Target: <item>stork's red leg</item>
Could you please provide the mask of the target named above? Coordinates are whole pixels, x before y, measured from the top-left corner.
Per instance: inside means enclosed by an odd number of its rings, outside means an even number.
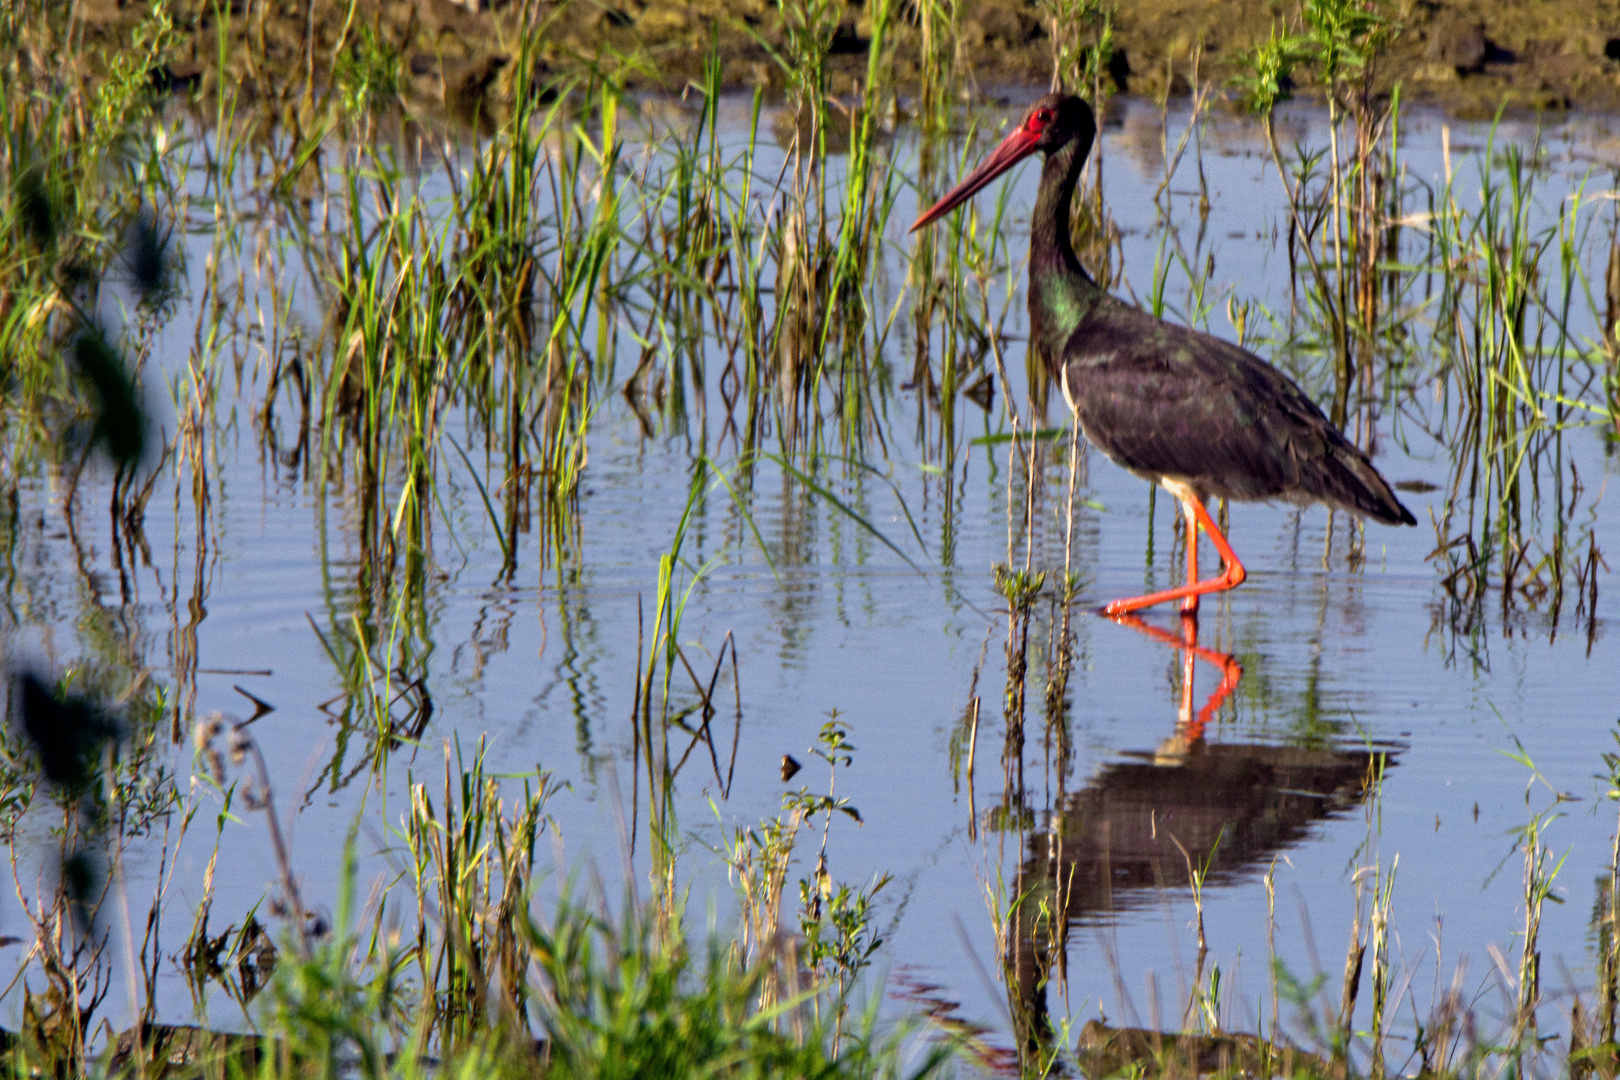
[[[1198,570],[1198,522],[1188,503],[1183,503],[1186,535],[1187,587],[1196,586],[1199,579]],[[1199,605],[1199,595],[1195,593],[1183,598],[1181,611],[1185,615],[1196,615]]]
[[[1191,518],[1209,535],[1224,563],[1224,570],[1220,575],[1201,581],[1189,581],[1188,585],[1147,595],[1113,601],[1103,608],[1103,614],[1115,617],[1173,600],[1185,600],[1184,611],[1190,613],[1196,609],[1197,599],[1204,594],[1232,589],[1246,580],[1246,572],[1224,535],[1219,529],[1200,500],[1192,499],[1184,502]],[[1189,530],[1189,570],[1196,573],[1196,527]]]

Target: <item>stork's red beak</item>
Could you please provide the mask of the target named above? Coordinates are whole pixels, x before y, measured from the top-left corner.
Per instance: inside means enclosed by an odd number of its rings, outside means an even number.
[[[916,220],[910,231],[914,232],[933,222],[966,201],[1002,174],[1037,150],[1041,133],[1028,130],[1023,124],[1013,130],[978,167]]]

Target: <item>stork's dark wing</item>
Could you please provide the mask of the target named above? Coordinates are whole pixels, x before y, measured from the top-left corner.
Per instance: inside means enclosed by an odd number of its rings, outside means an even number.
[[[1123,303],[1103,305],[1078,326],[1064,352],[1070,393],[1080,422],[1089,439],[1117,463],[1139,473],[1187,480],[1204,492],[1242,500],[1318,500],[1392,524],[1416,522],[1364,454],[1344,437],[1290,378],[1249,352],[1210,335],[1167,324]]]

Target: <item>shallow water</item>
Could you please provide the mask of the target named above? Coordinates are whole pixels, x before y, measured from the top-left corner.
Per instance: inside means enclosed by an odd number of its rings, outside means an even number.
[[[705,672],[728,632],[736,642],[741,705],[732,775],[730,706],[716,718],[720,761],[696,752],[678,783],[680,874],[692,927],[734,916],[719,846],[724,831],[775,814],[788,788],[826,789],[826,770],[806,752],[833,709],[849,724],[857,754],[835,783],[865,819],[832,824],[828,868],[839,881],[894,875],[878,899],[886,939],[878,965],[1010,1039],[987,892],[1005,907],[1021,864],[1035,882],[1049,857],[1071,879],[1066,984],[1049,989],[1053,1014],[1178,1028],[1197,960],[1186,862],[1214,850],[1202,903],[1209,966],[1220,966],[1223,1023],[1245,1031],[1270,1018],[1266,869],[1275,868],[1277,957],[1299,977],[1325,970],[1335,1000],[1360,867],[1394,870],[1392,953],[1420,1014],[1465,964],[1461,987],[1488,1011],[1508,1012],[1524,916],[1518,830],[1565,792],[1544,842],[1562,862],[1540,932],[1548,993],[1590,986],[1594,968],[1592,916],[1617,820],[1599,779],[1616,737],[1615,572],[1601,568],[1595,614],[1486,602],[1483,624],[1459,629],[1432,552],[1450,469],[1447,449],[1422,432],[1436,405],[1426,383],[1378,410],[1378,466],[1393,482],[1426,481],[1440,490],[1402,493],[1418,528],[1367,527],[1364,562],[1350,565],[1345,522],[1318,508],[1233,505],[1230,538],[1250,570],[1246,585],[1203,607],[1200,644],[1238,657],[1244,676],[1198,747],[1176,742],[1182,654],[1148,635],[1088,614],[1097,604],[1178,578],[1171,501],[1094,453],[1086,454],[1075,518],[1074,566],[1085,578],[1076,615],[1069,770],[1054,764],[1034,678],[1022,762],[1002,761],[1005,619],[989,568],[1008,559],[1010,468],[1002,387],[990,413],[969,404],[953,473],[917,434],[918,394],[892,396],[883,441],[866,458],[893,486],[834,463],[821,475],[913,564],[769,462],[757,466],[751,515],[772,558],[763,558],[724,487],[709,491],[689,526],[687,564],[716,562],[693,588],[681,628],[687,654]],[[617,390],[638,351],[626,341],[594,424],[580,504],[578,559],[544,563],[534,531],[520,535],[519,572],[507,581],[483,503],[462,463],[447,455],[426,611],[428,723],[369,784],[361,733],[346,732],[332,703],[343,687],[321,638],[350,628],[358,552],[350,496],[265,456],[253,426],[268,324],[223,345],[245,359],[245,389],[226,379],[211,451],[213,498],[200,537],[189,477],[165,472],[146,520],[147,559],[117,561],[106,515],[106,477],[86,477],[68,521],[63,477],[44,472],[24,488],[9,585],[8,653],[67,666],[110,619],[162,682],[191,631],[198,665],[191,716],[251,713],[236,684],[276,707],[256,723],[310,906],[331,913],[344,836],[359,821],[362,889],[393,876],[408,783],[443,776],[443,743],[487,738],[493,768],[513,775],[543,768],[568,785],[549,804],[561,837],[547,853],[553,885],[580,873],[646,887],[645,805],[632,801],[632,714],[640,610],[650,615],[659,564],[686,504],[695,454],[732,455],[713,391],[706,418],[662,423],[650,438]],[[1207,326],[1228,338],[1227,294],[1289,311],[1288,260],[1278,240],[1282,189],[1253,124],[1214,120],[1201,149],[1211,211],[1200,237],[1192,150],[1169,188],[1179,239],[1194,266],[1212,257]],[[1129,100],[1102,137],[1103,182],[1133,294],[1145,296],[1161,247],[1153,196],[1162,175],[1158,110]],[[131,847],[123,878],[137,920],[166,874],[165,958],[187,934],[215,838],[201,827],[163,863],[161,829]],[[1543,131],[1542,215],[1578,184],[1600,192],[1620,161],[1606,118],[1577,118]],[[213,918],[240,921],[278,874],[261,816],[238,810],[223,827]],[[1613,443],[1589,426],[1568,432],[1564,448],[1586,490],[1575,519],[1606,550],[1620,533],[1605,487],[1617,472]],[[1065,434],[1049,443],[1036,563],[1061,564]],[[1407,114],[1401,153],[1412,176],[1442,177],[1441,116]],[[183,300],[152,355],[171,379],[183,372],[199,312]],[[1014,263],[1007,369],[1023,417],[1023,267]],[[951,749],[977,681],[981,707],[971,792]],[[163,960],[157,989],[162,1017],[190,1021],[193,1000],[175,963]],[[1486,127],[1452,125],[1448,136],[1460,177],[1492,136]],[[186,239],[194,298],[211,240],[202,226]],[[1324,118],[1301,109],[1282,133],[1325,142]],[[1033,199],[1036,168],[1013,177],[1014,228]],[[1168,275],[1169,318],[1191,310],[1184,271]],[[1605,250],[1595,230],[1583,260],[1600,293]],[[1297,370],[1321,401],[1323,365],[1301,352]],[[1369,749],[1389,755],[1375,797],[1365,792]],[[240,1027],[238,1008],[215,992],[209,1022]],[[1507,122],[1494,142],[1532,146],[1536,128]],[[904,330],[890,340],[896,384],[911,367]],[[319,310],[304,290],[291,320],[318,331]],[[1199,663],[1195,707],[1218,687],[1218,669]],[[890,220],[896,246],[916,208],[907,192]],[[740,145],[748,112],[738,101],[722,115]],[[815,839],[805,839],[792,877],[812,871]],[[807,764],[790,785],[779,777],[783,753]],[[0,927],[20,933],[16,898],[5,899]],[[189,774],[191,747],[181,741],[169,764]],[[1179,634],[1173,613],[1154,612],[1148,623]],[[1049,630],[1038,613],[1031,654]]]

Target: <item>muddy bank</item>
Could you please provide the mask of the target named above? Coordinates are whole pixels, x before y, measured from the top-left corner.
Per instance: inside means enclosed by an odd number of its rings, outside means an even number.
[[[340,77],[375,95],[397,94],[420,107],[460,114],[494,110],[512,91],[512,59],[524,24],[543,26],[540,78],[604,68],[638,88],[676,90],[700,73],[706,51],[717,43],[730,86],[782,85],[782,73],[769,50],[781,42],[780,12],[773,0],[608,0],[600,2],[463,4],[445,0],[233,0],[222,36],[212,0],[175,0],[170,6],[175,29],[163,78],[209,91],[223,50],[230,79],[248,96],[305,96]],[[1467,117],[1493,113],[1501,102],[1528,110],[1620,109],[1620,0],[1414,0],[1396,11],[1403,27],[1377,65],[1381,84],[1401,83],[1407,99],[1440,103]],[[1296,4],[1274,0],[1148,0],[1118,6],[1113,77],[1120,90],[1152,96],[1186,91],[1193,45],[1203,44],[1201,76],[1222,85],[1236,70],[1239,57],[1277,25],[1297,18]],[[1049,80],[1052,45],[1044,19],[1032,0],[962,0],[957,9],[956,36],[965,96]],[[86,44],[114,46],[130,41],[150,9],[146,0],[79,0]],[[834,91],[843,92],[865,73],[869,40],[864,4],[850,4],[833,41]],[[892,66],[903,90],[916,82],[921,41],[914,16],[891,27]]]

